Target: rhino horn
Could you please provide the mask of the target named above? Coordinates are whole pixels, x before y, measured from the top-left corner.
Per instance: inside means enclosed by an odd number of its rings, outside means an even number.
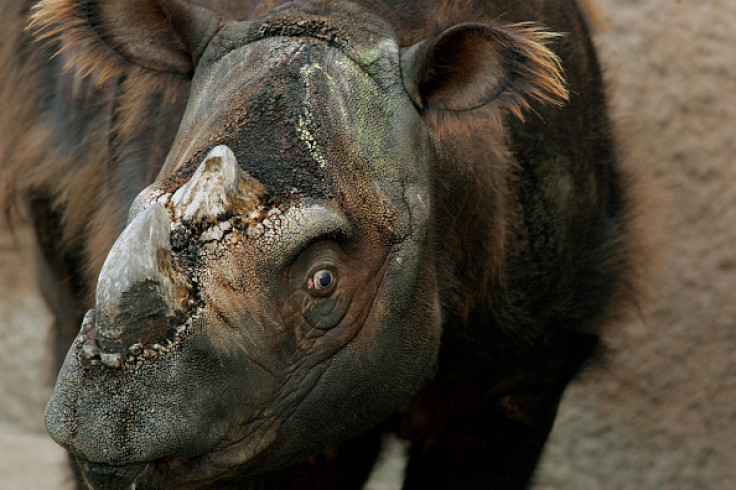
[[[225,145],[221,145],[212,149],[207,155],[188,182],[177,190],[171,198],[172,210],[175,218],[183,221],[196,222],[215,220],[227,212],[231,212],[242,204],[256,204],[258,197],[263,191],[263,187],[239,167],[233,151]]]
[[[154,203],[137,216],[125,229],[114,244],[101,269],[96,292],[96,311],[97,339],[102,349],[114,351],[142,341],[147,341],[164,336],[171,320],[181,318],[182,311],[176,298],[176,288],[172,280],[171,249],[169,237],[171,223],[163,204]]]

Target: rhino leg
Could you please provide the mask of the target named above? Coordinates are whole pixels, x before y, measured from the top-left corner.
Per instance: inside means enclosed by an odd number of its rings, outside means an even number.
[[[543,418],[529,422],[511,421],[491,408],[484,407],[449,423],[436,440],[416,442],[410,451],[404,490],[425,490],[455,488],[466,488],[521,489],[526,487],[531,478],[545,441],[552,427],[556,411],[556,405],[551,403]]]
[[[523,489],[529,486],[546,441],[552,428],[563,392],[582,364],[598,347],[597,337],[583,334],[566,339],[559,356],[552,356],[555,360],[534,366],[534,360],[515,360],[516,368],[509,368],[512,362],[501,363],[491,370],[483,363],[466,356],[467,370],[449,375],[440,374],[422,394],[405,407],[398,421],[398,430],[401,436],[412,441],[403,490],[427,490],[452,488],[475,489]],[[463,386],[463,398],[456,397],[456,386]]]

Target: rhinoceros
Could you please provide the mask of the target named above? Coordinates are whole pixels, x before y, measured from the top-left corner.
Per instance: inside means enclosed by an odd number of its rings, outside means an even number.
[[[582,8],[573,0],[209,0],[4,0],[1,7],[3,40],[0,56],[0,130],[5,203],[20,202],[37,235],[39,283],[55,317],[59,375],[45,415],[49,435],[69,452],[81,484],[94,488],[362,488],[388,433],[407,442],[404,489],[519,488],[529,484],[565,387],[597,349],[603,327],[629,304],[635,260],[629,178],[617,158],[600,70]]]

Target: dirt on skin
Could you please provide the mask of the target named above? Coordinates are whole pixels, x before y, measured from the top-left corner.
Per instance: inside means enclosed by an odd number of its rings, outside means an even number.
[[[537,478],[536,489],[575,488],[736,488],[736,337],[736,28],[736,2],[730,0],[599,0],[597,40],[614,99],[612,105],[631,164],[651,175],[646,194],[656,196],[647,207],[651,241],[657,251],[656,268],[648,274],[651,300],[643,305],[637,318],[608,333],[609,357],[606,365],[587,372],[568,390]],[[34,282],[30,234],[20,227],[15,241],[3,230],[0,237],[0,489],[65,488],[64,454],[45,434],[41,417],[52,379],[47,341],[50,321]],[[384,483],[373,488],[399,488],[398,484]]]

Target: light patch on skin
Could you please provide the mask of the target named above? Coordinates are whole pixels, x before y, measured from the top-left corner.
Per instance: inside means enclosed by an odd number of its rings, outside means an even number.
[[[300,72],[303,77],[304,77],[305,81],[309,82],[309,80],[314,73],[319,70],[332,82],[332,78],[330,74],[326,72],[318,62],[316,62],[301,67]]]
[[[303,244],[318,235],[331,232],[345,232],[350,226],[346,218],[338,210],[322,204],[313,203],[290,207],[282,211],[277,208],[272,209],[265,218],[257,225],[262,227],[261,234],[254,238],[260,242],[258,246],[269,250],[272,255],[280,260],[288,260],[292,251],[301,249]]]
[[[391,59],[398,56],[398,46],[392,39],[386,38],[376,43],[370,43],[365,49],[357,50],[356,53],[358,62],[362,65],[369,66],[381,59]]]
[[[292,214],[292,208],[288,208],[286,216],[277,206],[269,210],[262,219],[248,226],[248,236],[254,239],[260,240],[263,245],[269,245],[276,241],[282,233],[283,222],[288,222],[288,219],[293,219]]]
[[[219,241],[223,239],[224,233],[228,230],[232,228],[232,224],[228,221],[224,221],[218,223],[211,227],[202,234],[200,239],[204,242],[213,241]]]
[[[368,101],[385,100],[386,96],[382,91],[375,79],[361,71],[356,73],[356,85],[348,88],[344,93],[356,93],[358,103],[355,112],[349,116],[354,119],[353,126],[356,131],[356,153],[364,155],[372,164],[367,168],[374,180],[381,180],[396,181],[399,177],[398,169],[386,153],[386,147],[391,145],[385,141],[390,137],[387,130],[392,127],[391,118],[392,108],[387,108],[381,104],[373,105]],[[344,96],[334,84],[333,100],[341,100]],[[383,48],[375,50],[383,53]]]
[[[298,124],[298,132],[299,138],[307,147],[312,156],[318,163],[321,168],[325,168],[327,161],[313,134],[309,128],[311,124],[311,115],[308,110],[304,115],[299,117]]]
[[[297,133],[299,138],[307,147],[312,156],[321,168],[325,168],[327,164],[327,160],[324,155],[324,152],[318,143],[310,128],[313,124],[313,112],[309,90],[305,91],[304,109],[305,113],[298,119],[298,129]],[[318,70],[325,74],[329,82],[332,82],[332,77],[323,69],[319,63],[314,63],[301,67],[300,72],[307,87],[311,86],[311,77]]]
[[[303,102],[304,114],[299,116],[296,129],[299,139],[306,145],[308,150],[321,169],[325,168],[330,160],[315,134],[314,114],[316,114],[315,101],[309,88],[313,85],[313,78],[318,72],[324,74],[330,94],[329,100],[333,105],[332,113],[339,119],[338,127],[353,128],[355,136],[355,153],[364,155],[372,164],[367,168],[373,178],[392,181],[398,178],[396,166],[386,159],[385,149],[387,136],[386,129],[390,127],[390,113],[386,111],[372,111],[370,102],[384,97],[376,81],[366,72],[358,68],[353,60],[341,53],[332,61],[337,65],[344,65],[345,69],[330,73],[318,62],[306,64],[299,69],[306,88]],[[398,47],[389,39],[373,44],[360,53],[360,63],[369,65],[398,52]],[[346,101],[346,94],[354,94],[354,100],[358,102],[350,110]],[[346,77],[346,72],[353,75]]]

